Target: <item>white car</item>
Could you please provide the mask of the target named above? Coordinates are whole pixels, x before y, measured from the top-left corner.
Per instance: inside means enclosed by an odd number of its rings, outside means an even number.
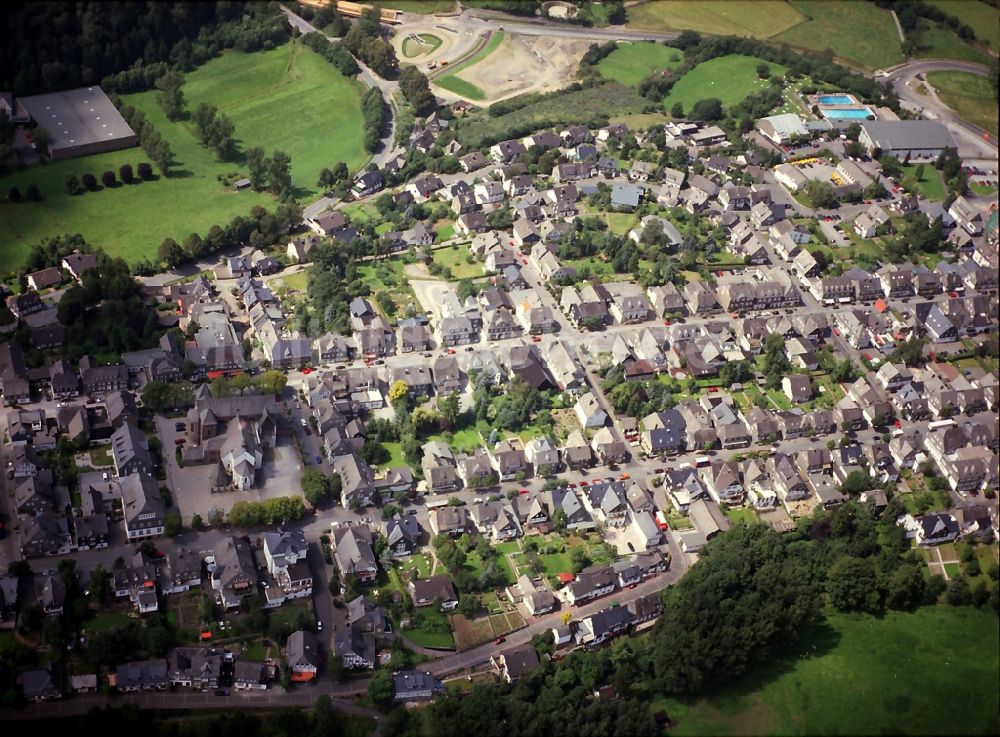
[[[301,418],[300,420],[301,424],[303,427],[307,427],[308,423],[306,418]]]
[[[317,631],[322,631],[323,627],[322,621],[318,620],[317,621]]]

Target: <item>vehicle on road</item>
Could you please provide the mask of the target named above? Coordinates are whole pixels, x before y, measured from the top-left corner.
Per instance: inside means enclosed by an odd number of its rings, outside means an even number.
[[[322,631],[323,629],[323,624],[321,620],[317,620],[317,631]]]
[[[301,425],[304,427],[306,427],[308,426],[308,422],[306,418],[300,418]]]
[[[495,644],[501,644],[505,642],[506,641],[506,637],[502,636],[497,638],[496,637]]]

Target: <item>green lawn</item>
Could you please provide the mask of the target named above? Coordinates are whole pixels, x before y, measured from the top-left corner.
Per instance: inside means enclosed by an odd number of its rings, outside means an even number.
[[[683,30],[688,29],[710,34],[748,36],[768,38],[803,21],[805,16],[788,3],[780,0],[669,0],[657,0],[628,8],[628,26],[653,30]]]
[[[280,284],[291,291],[304,295],[307,291],[310,266],[297,272],[280,277]]]
[[[900,40],[894,23],[888,10],[879,8],[868,2],[841,2],[833,3],[826,0],[791,0],[791,4],[808,19],[804,22],[777,35],[775,40],[808,50],[820,52],[831,49],[838,58],[863,68],[872,69],[884,68],[904,61]]]
[[[268,649],[263,640],[256,640],[239,656],[243,659],[250,661],[263,661],[267,654]]]
[[[634,213],[621,213],[609,212],[605,214],[605,219],[608,225],[608,229],[616,235],[625,235],[634,227],[639,223],[639,216]]]
[[[918,58],[951,59],[966,61],[989,65],[990,57],[975,47],[959,38],[957,34],[939,25],[922,22],[921,27],[916,36]]]
[[[683,61],[683,51],[652,42],[638,42],[636,43],[619,43],[618,48],[598,63],[597,68],[604,77],[629,85],[635,85],[653,71],[677,68]]]
[[[435,243],[443,243],[455,238],[455,228],[454,224],[450,222],[446,222],[446,223],[435,229]]]
[[[997,135],[998,129],[998,112],[996,99],[989,81],[987,77],[958,71],[932,72],[927,75],[928,81],[936,90],[941,100],[967,121]]]
[[[455,5],[454,0],[385,0],[373,4],[383,7],[399,10],[407,13],[428,14],[447,12],[454,9]]]
[[[890,612],[883,618],[861,615],[829,614],[825,625],[808,632],[787,656],[770,656],[766,662],[732,684],[715,689],[709,697],[686,703],[671,699],[656,699],[651,708],[664,708],[676,724],[671,726],[670,735],[745,735],[916,734],[929,735],[996,734],[1000,727],[1000,629],[993,611],[936,606],[909,613]]]
[[[241,147],[260,146],[269,152],[279,148],[291,155],[293,183],[298,197],[309,197],[320,192],[315,182],[321,169],[343,160],[353,172],[368,159],[362,145],[363,123],[360,105],[361,83],[343,76],[313,51],[298,43],[290,43],[271,51],[249,54],[230,52],[209,62],[189,75],[184,87],[188,108],[193,110],[199,102],[209,102],[233,120]]]
[[[92,464],[96,467],[112,466],[114,462],[110,450],[110,445],[91,448],[92,449],[88,450]]]
[[[404,58],[413,58],[431,53],[441,46],[443,40],[434,34],[418,34],[419,42],[408,36],[404,41],[402,47],[402,51]]]
[[[478,101],[486,99],[486,93],[479,87],[453,74],[437,78],[433,81],[435,85],[469,99]]]
[[[987,186],[973,181],[969,186],[974,193],[981,196],[987,196],[997,192],[997,185],[991,185]]]
[[[544,566],[544,571],[546,575],[557,575],[561,573],[569,573],[573,570],[571,561],[568,553],[555,553],[553,554],[539,554],[539,558],[542,562]]]
[[[237,192],[220,182],[219,177],[247,174],[242,164],[220,162],[196,141],[189,122],[168,122],[151,91],[123,97],[125,102],[142,111],[170,145],[174,159],[169,178],[70,196],[64,184],[69,175],[100,174],[130,163],[134,169],[149,158],[139,147],[40,165],[0,178],[0,191],[36,184],[44,197],[41,202],[10,204],[0,199],[0,216],[5,236],[0,255],[0,273],[20,267],[31,245],[42,239],[65,233],[80,233],[93,246],[133,263],[155,256],[158,245],[168,235],[181,242],[192,232],[203,234],[213,225],[226,225],[237,215],[246,215],[255,204],[272,209],[276,203],[270,195],[248,191]],[[201,101],[210,101],[233,119],[241,149],[259,144],[269,151],[279,147],[291,155],[293,180],[299,197],[312,195],[319,170],[342,160],[355,169],[364,162],[358,82],[344,77],[312,51],[298,44],[287,44],[272,51],[253,54],[229,52],[187,75],[184,90],[189,110]]]
[[[505,33],[494,33],[484,47],[470,58],[452,67],[449,74],[432,80],[434,84],[455,93],[473,100],[484,100],[487,94],[477,86],[457,76],[460,72],[481,62],[494,52],[502,43],[505,38]]]
[[[85,622],[84,627],[88,632],[96,632],[123,628],[127,626],[130,621],[126,614],[121,612],[104,612],[96,615]]]
[[[405,571],[411,571],[416,570],[421,578],[426,578],[430,575],[431,563],[424,554],[416,554],[399,562],[401,569]]]
[[[433,606],[415,609],[411,616],[412,628],[399,630],[400,634],[419,646],[433,648],[454,648],[454,639],[451,633],[451,628],[446,615],[433,607]]]
[[[520,543],[517,541],[510,541],[508,542],[498,543],[494,546],[501,555],[504,555],[516,553],[520,550]]]
[[[739,54],[731,54],[710,60],[696,66],[678,80],[664,101],[664,106],[668,111],[675,103],[680,102],[687,113],[698,100],[709,98],[718,98],[726,108],[740,102],[749,94],[765,86],[768,83],[757,78],[756,67],[762,60],[758,58]],[[767,62],[773,76],[785,75],[786,69],[783,65]]]
[[[759,517],[757,513],[754,509],[745,507],[726,509],[724,514],[735,524],[743,524],[750,525],[759,521]]]
[[[477,427],[467,427],[452,433],[450,437],[446,437],[443,433],[430,436],[427,441],[437,440],[448,443],[451,448],[460,451],[470,452],[476,448],[484,445],[484,440]]]
[[[940,172],[935,167],[930,164],[925,164],[923,168],[923,173],[920,180],[916,180],[916,170],[919,165],[910,164],[902,166],[904,173],[904,178],[911,176],[917,185],[918,193],[923,194],[929,201],[942,201],[946,195]]]
[[[401,443],[396,442],[382,443],[390,455],[389,460],[384,463],[379,464],[378,468],[381,469],[397,467],[404,467],[408,465],[403,455],[401,448]]]
[[[997,8],[979,0],[924,0],[931,5],[937,7],[943,11],[958,18],[961,22],[971,27],[974,31],[977,38],[988,42],[995,52],[1000,46],[1000,19]]]

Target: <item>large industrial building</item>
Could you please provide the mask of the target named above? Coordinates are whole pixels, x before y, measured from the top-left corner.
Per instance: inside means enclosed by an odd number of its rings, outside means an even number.
[[[51,139],[49,150],[52,160],[59,160],[128,148],[137,144],[137,137],[99,85],[71,90],[19,98],[20,102],[39,126],[45,128],[49,132]]]

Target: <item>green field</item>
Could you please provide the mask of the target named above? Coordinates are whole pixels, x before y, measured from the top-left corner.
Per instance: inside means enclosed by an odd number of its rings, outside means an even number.
[[[683,51],[650,42],[641,43],[619,43],[618,48],[598,63],[597,68],[604,77],[629,85],[636,85],[651,72],[664,69],[674,69],[683,63]]]
[[[213,154],[198,144],[187,122],[169,123],[155,100],[154,91],[125,96],[124,101],[142,111],[171,146],[174,160],[169,178],[70,196],[64,184],[68,175],[95,174],[149,160],[140,147],[41,165],[0,178],[0,190],[37,184],[44,198],[41,202],[12,204],[0,201],[0,216],[6,236],[0,256],[0,272],[18,268],[31,245],[44,238],[66,233],[81,233],[89,243],[132,263],[155,256],[158,245],[167,235],[181,241],[193,232],[205,233],[212,225],[223,225],[257,205],[273,208],[276,201],[266,193],[237,192],[221,183],[218,177],[247,173],[239,164],[218,162]],[[184,89],[189,109],[200,101],[209,99],[234,120],[241,148],[259,144],[269,150],[280,147],[291,155],[293,178],[299,197],[313,194],[319,169],[342,159],[355,169],[365,160],[361,144],[362,126],[357,83],[344,77],[312,51],[299,45],[288,44],[272,51],[249,55],[232,51],[189,74]],[[320,122],[328,124],[326,136],[321,135]]]
[[[808,50],[822,52],[829,48],[842,60],[867,69],[883,68],[904,61],[899,37],[889,11],[866,2],[842,2],[832,3],[825,0],[792,0],[792,5],[805,16],[808,20],[776,36],[775,40]]]
[[[454,0],[382,0],[379,2],[373,3],[374,5],[398,10],[409,13],[428,14],[447,12],[454,9],[455,5]]]
[[[935,88],[941,100],[965,120],[997,135],[998,131],[998,116],[997,101],[987,77],[959,71],[932,72],[927,75],[928,82]]]
[[[434,34],[420,34],[416,37],[423,43],[421,43],[408,36],[403,42],[402,47],[402,53],[405,58],[413,58],[431,53],[441,46],[443,40]]]
[[[687,112],[699,100],[709,98],[718,98],[725,108],[738,103],[749,94],[765,86],[767,82],[757,78],[756,67],[762,60],[758,58],[737,54],[732,54],[712,59],[696,66],[678,80],[664,101],[664,106],[668,110],[679,101]],[[787,71],[784,66],[768,62],[772,76],[781,76]]]
[[[481,50],[466,60],[452,67],[449,74],[432,80],[434,84],[445,89],[472,100],[482,100],[486,98],[486,93],[479,87],[457,76],[460,72],[481,62],[494,52],[501,45],[505,38],[505,34],[501,32],[493,34]]]
[[[945,191],[940,172],[930,164],[924,165],[922,178],[916,181],[916,171],[918,165],[909,164],[901,167],[904,173],[904,178],[911,177],[914,181],[918,190],[918,193],[922,193],[928,200],[940,202],[945,198]]]
[[[992,611],[938,606],[907,613],[891,612],[881,619],[865,615],[829,614],[827,624],[807,634],[787,657],[775,656],[731,685],[716,689],[711,696],[688,704],[670,698],[654,701],[653,708],[664,708],[674,722],[670,735],[745,735],[920,734],[924,735],[995,734],[1000,730],[1000,641],[996,615]]]
[[[320,193],[315,181],[321,169],[343,160],[353,172],[367,160],[362,143],[363,123],[360,107],[361,83],[344,77],[308,47],[293,43],[271,51],[252,54],[228,53],[209,62],[188,76],[184,91],[190,110],[202,102],[211,102],[234,121],[241,148],[260,146],[269,152],[279,148],[291,155],[293,182],[298,197],[307,197]]]
[[[628,23],[631,27],[663,31],[688,29],[710,34],[746,36],[768,38],[803,21],[804,16],[790,4],[781,0],[657,0],[628,8]]]
[[[944,59],[955,59],[988,65],[992,62],[989,56],[960,38],[953,32],[941,26],[924,23],[916,35],[917,49],[916,57],[921,58]]]
[[[995,51],[1000,48],[1000,15],[997,8],[979,0],[924,0],[931,5],[937,7],[943,11],[958,18],[961,22],[971,27],[974,31],[977,38],[988,42]]]
[[[470,252],[467,246],[461,246],[457,248],[448,247],[436,249],[433,253],[433,262],[450,269],[452,278],[456,280],[467,278],[475,278],[483,275],[483,265],[476,260],[469,264],[466,259]]]
[[[401,443],[395,442],[382,443],[391,456],[385,463],[379,464],[378,469],[383,470],[389,468],[400,467],[404,467],[408,466],[401,449]]]

